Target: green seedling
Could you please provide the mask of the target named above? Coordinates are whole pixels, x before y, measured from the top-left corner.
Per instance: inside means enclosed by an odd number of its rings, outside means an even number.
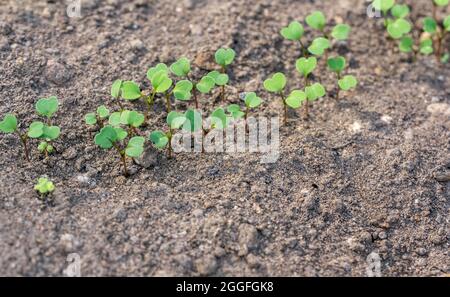
[[[34,191],[35,189],[40,195],[42,200],[43,199],[49,195],[55,190],[55,186],[53,182],[52,182],[47,178],[42,177],[40,178],[39,178],[37,183],[34,187]]]
[[[187,58],[183,57],[179,59],[174,63],[170,66],[170,71],[175,75],[178,77],[184,78],[188,76],[191,70],[191,67],[190,62]]]
[[[6,114],[4,118],[0,123],[0,130],[1,132],[9,134],[16,133],[21,141],[22,144],[24,148],[24,154],[27,161],[31,161],[30,160],[28,145],[28,135],[25,133],[21,133],[19,129],[18,128],[18,122],[16,117],[12,114]]]
[[[53,96],[50,96],[52,97],[39,99],[37,103],[36,104],[36,110],[38,114],[39,115],[45,117],[47,120],[47,124],[51,126],[51,118],[53,115],[58,109],[58,102],[57,97]]]
[[[196,109],[200,108],[199,107],[197,96],[197,91],[203,94],[206,94],[210,92],[215,86],[215,79],[207,75],[202,77],[200,81],[194,86],[193,91],[193,95]]]
[[[127,126],[128,130],[127,134],[131,136],[137,134],[138,134],[137,129],[138,128],[143,124],[145,120],[145,116],[142,114],[136,111],[122,110],[124,111],[119,112],[115,112],[110,115],[109,120],[109,125],[113,126],[114,127],[119,127],[123,125]]]
[[[51,124],[51,118],[58,109],[58,101],[56,97],[53,96],[48,98],[39,99],[36,105],[36,110],[38,114],[46,118],[46,123],[40,121],[36,121],[31,124],[27,133],[27,137],[42,140],[38,146],[38,150],[43,154],[44,152],[46,159],[50,153],[54,152],[54,148],[51,142],[57,139],[60,135],[60,128],[57,126]]]
[[[95,113],[90,113],[86,114],[85,119],[85,123],[88,125],[93,126],[98,124],[101,129],[104,125],[104,121],[110,116],[110,112],[108,108],[106,106],[102,105],[97,108],[97,109]]]
[[[316,11],[306,17],[306,22],[308,26],[323,33],[320,37],[313,39],[312,43],[308,46],[302,41],[305,31],[303,26],[300,22],[296,21],[291,22],[288,26],[281,29],[280,34],[287,40],[298,42],[301,48],[302,57],[306,57],[311,54],[317,56],[322,56],[331,46],[330,39],[339,40],[347,40],[350,34],[351,27],[345,24],[338,24],[329,31],[326,30],[327,24],[325,15],[321,11]]]
[[[217,64],[221,67],[221,72],[213,71],[207,75],[212,78],[215,82],[215,84],[221,87],[221,99],[223,103],[225,100],[225,85],[229,82],[229,78],[227,74],[227,68],[234,60],[236,55],[234,50],[230,48],[222,48],[217,50],[215,54],[215,60]]]
[[[281,98],[283,104],[284,112],[284,123],[286,126],[287,122],[287,106],[285,100],[285,96],[284,91],[287,81],[285,76],[283,73],[279,72],[280,73],[276,73],[271,77],[264,81],[264,88],[268,91],[279,95]]]
[[[262,102],[261,98],[257,96],[258,95],[254,92],[250,92],[246,94],[244,99],[245,105],[245,113],[244,117],[246,121],[247,121],[250,109],[254,109],[260,106]]]
[[[242,111],[241,107],[237,104],[231,104],[229,105],[228,105],[227,109],[226,109],[229,114],[230,118],[234,120],[237,120],[242,118],[245,117],[246,113],[245,111]]]
[[[328,59],[327,63],[329,68],[332,72],[336,73],[338,82],[338,86],[336,94],[336,99],[339,99],[340,90],[347,91],[351,89],[356,87],[357,83],[357,79],[353,76],[351,75],[347,75],[343,77],[342,78],[342,73],[344,70],[346,66],[346,61],[344,57],[339,56],[337,57]]]
[[[382,11],[385,18],[385,25],[388,33],[391,38],[398,41],[399,50],[404,53],[412,53],[415,61],[419,53],[425,55],[435,54],[436,59],[444,63],[448,62],[449,53],[443,53],[443,45],[447,34],[450,30],[450,15],[442,21],[438,20],[437,12],[439,8],[444,8],[449,4],[449,0],[433,0],[433,11],[432,16],[426,17],[422,20],[423,25],[422,29],[424,34],[413,34],[413,27],[412,22],[407,19],[411,11],[408,5],[400,4],[395,4],[395,0],[374,0],[372,6]],[[420,35],[421,38],[417,44],[412,36],[415,35]]]
[[[310,84],[309,77],[312,72],[316,69],[317,65],[317,60],[314,56],[309,58],[301,58],[296,61],[296,67],[297,71],[301,74],[304,80],[304,85],[306,89]],[[291,93],[289,100],[286,100],[287,105],[294,109],[298,108],[302,105],[304,105],[304,117],[308,119],[309,113],[309,104],[305,94],[302,93],[302,91],[296,90]]]
[[[128,134],[125,130],[119,127],[115,127],[108,125],[101,129],[99,133],[95,135],[94,141],[96,145],[103,149],[108,149],[115,148],[119,154],[123,167],[123,173],[128,178],[129,174],[127,167],[127,157],[132,158],[137,158],[141,156],[144,150],[145,138],[138,136],[132,137],[125,146],[122,145],[123,141],[127,138]]]
[[[185,114],[179,113],[175,111],[171,111],[166,118],[166,122],[169,128],[167,132],[159,131],[161,130],[154,131],[149,135],[149,139],[155,147],[159,149],[163,149],[167,148],[168,158],[172,158],[173,151],[171,142],[175,130],[180,129],[185,123],[187,119]]]
[[[228,83],[229,81],[229,77],[227,74],[218,72],[219,71],[213,71],[209,73],[208,74],[207,76],[213,80],[215,85],[222,87],[221,88],[221,101],[224,102],[225,100],[225,87]]]
[[[171,104],[170,100],[171,92],[168,92],[172,86],[173,82],[169,77],[169,73],[168,68],[165,64],[160,63],[156,67],[150,68],[147,73],[147,77],[150,81],[153,89],[150,96],[146,100],[150,110],[152,106],[154,101],[154,99],[156,94],[163,94],[166,100],[166,107],[168,114],[171,110]]]

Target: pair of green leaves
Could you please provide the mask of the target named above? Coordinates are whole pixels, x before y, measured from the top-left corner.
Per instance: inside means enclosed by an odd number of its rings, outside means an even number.
[[[323,55],[325,51],[331,47],[331,45],[330,41],[326,38],[322,37],[317,37],[319,38],[314,39],[312,43],[308,48],[308,51],[312,54],[318,56],[319,56]]]
[[[299,41],[303,36],[305,31],[303,25],[297,21],[292,21],[288,26],[281,29],[280,33],[285,39],[293,41]],[[351,30],[351,27],[345,24],[338,24],[332,29],[331,36],[337,40],[347,40]],[[310,17],[310,23],[317,27],[315,29],[324,30],[320,28],[322,22],[322,17],[319,12],[319,14],[313,15],[312,20]],[[312,21],[313,18],[316,21]]]
[[[344,57],[340,56],[336,57],[333,57],[328,59],[327,64],[331,71],[335,72],[336,73],[340,76],[340,75],[345,68],[346,66],[346,61]],[[358,83],[356,78],[352,75],[347,75],[338,80],[338,84],[341,90],[347,91],[351,89],[356,87],[357,83]]]
[[[96,113],[90,113],[86,114],[85,119],[86,124],[91,125],[95,125],[99,119],[103,120],[109,117],[110,113],[109,109],[106,106],[102,105],[97,108]]]
[[[170,66],[170,71],[174,74],[179,77],[187,77],[190,71],[191,71],[191,67],[190,62],[187,58],[183,57],[179,59]]]
[[[57,126],[49,126],[43,123],[44,122],[36,121],[38,122],[33,122],[30,126],[28,132],[28,136],[31,138],[37,138],[41,139],[54,140],[58,138],[60,134],[60,128]]]
[[[215,54],[215,60],[217,64],[224,68],[232,63],[235,57],[235,52],[233,49],[229,48],[220,48],[222,49],[217,50]]]
[[[158,130],[153,132],[149,135],[149,139],[153,144],[156,148],[162,149],[166,147],[170,140],[171,136],[172,130],[176,129],[180,129],[187,121],[187,113],[183,114],[175,111],[172,111],[167,115],[166,122],[170,128],[170,132],[166,133]]]
[[[112,113],[109,118],[109,124],[114,127],[117,127],[121,125],[125,125],[136,128],[140,127],[144,122],[145,118],[144,115],[136,111],[134,111],[124,110],[124,111]]]
[[[375,0],[372,2],[372,6],[377,10],[381,11],[385,14],[394,6],[395,2],[395,0]]]
[[[299,73],[304,77],[308,77],[308,75],[312,73],[315,69],[317,65],[317,60],[315,57],[305,58],[304,57],[299,59],[296,62],[296,68]]]
[[[272,77],[265,80],[264,82],[264,86],[267,91],[275,93],[279,93],[283,91],[287,83],[285,75],[283,73],[279,72],[280,73],[275,73]]]
[[[410,32],[412,28],[412,26],[410,22],[402,18],[399,18],[394,21],[389,23],[387,27],[387,30],[390,36],[394,39],[399,39]]]
[[[46,152],[52,154],[54,150],[54,147],[49,143],[44,141],[40,143],[39,142],[38,148],[39,152],[43,153]]]
[[[36,110],[39,115],[44,116],[48,118],[51,118],[54,113],[58,110],[58,101],[56,96],[50,96],[52,97],[39,99],[36,104]]]
[[[257,107],[261,105],[262,101],[263,100],[259,97],[257,95],[255,92],[250,92],[246,94],[244,100],[245,104],[248,109],[252,109]]]
[[[124,140],[127,136],[127,132],[120,128],[109,126],[105,126],[95,137],[94,142],[100,147],[104,149],[109,149],[113,147],[115,143]],[[143,153],[144,149],[145,138],[143,137],[138,136],[131,138],[128,142],[127,146],[124,151],[126,155],[132,158],[137,158]]]
[[[413,51],[414,49],[414,41],[412,37],[408,36],[404,36],[401,40],[399,44],[399,48],[401,52],[409,53]],[[419,50],[421,54],[428,55],[432,54],[434,52],[433,43],[432,39],[428,38],[421,41],[419,46]]]
[[[294,109],[296,109],[300,107],[306,100],[313,101],[325,96],[326,92],[324,86],[319,83],[314,83],[314,84],[305,88],[305,91],[300,90],[296,90],[292,91],[290,95],[286,98],[285,103],[286,104],[290,107]]]
[[[54,183],[49,180],[49,179],[41,177],[42,178],[39,178],[37,183],[34,188],[37,191],[42,195],[46,195],[49,194],[55,190],[55,187]]]

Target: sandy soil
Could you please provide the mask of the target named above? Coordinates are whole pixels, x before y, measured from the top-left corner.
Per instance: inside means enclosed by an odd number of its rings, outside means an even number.
[[[82,0],[81,18],[68,18],[64,1],[3,0],[0,6],[0,114],[14,112],[24,125],[35,119],[34,104],[41,97],[56,94],[62,104],[55,120],[61,125],[63,133],[56,145],[58,152],[47,162],[34,152],[31,164],[23,161],[18,139],[8,135],[0,135],[0,169],[0,275],[59,276],[67,266],[66,258],[71,252],[80,254],[82,276],[128,275],[133,276],[177,275],[182,276],[362,276],[366,274],[367,256],[374,251],[380,255],[383,276],[440,276],[450,273],[450,182],[435,178],[450,172],[450,67],[439,65],[431,58],[421,58],[413,64],[387,41],[379,22],[365,16],[367,2],[355,0],[318,1],[220,0],[156,1]],[[300,113],[291,112],[289,125],[281,129],[281,156],[276,164],[259,164],[260,157],[253,154],[180,154],[171,160],[150,150],[145,168],[132,164],[133,177],[124,179],[115,154],[97,149],[83,122],[83,116],[101,104],[114,105],[109,95],[110,84],[117,78],[132,79],[146,86],[145,71],[157,62],[170,63],[183,54],[195,62],[195,76],[200,77],[211,65],[210,56],[220,46],[233,46],[238,56],[230,71],[229,103],[239,101],[239,92],[258,91],[265,100],[260,114],[271,116],[282,112],[279,99],[263,91],[262,81],[275,71],[283,71],[288,75],[290,89],[300,85],[294,64],[299,49],[278,34],[279,29],[293,19],[301,20],[315,9],[323,9],[331,23],[342,20],[355,28],[349,42],[335,45],[334,52],[345,56],[350,63],[349,72],[357,76],[361,83],[355,92],[347,93],[338,101],[329,96],[314,103],[310,121],[303,121]],[[53,205],[43,204],[33,190],[34,180],[43,175],[49,176],[57,185]],[[164,103],[158,100],[153,124],[159,128],[165,116]],[[319,77],[331,91],[333,81],[322,65]],[[218,93],[212,98],[202,98],[203,111],[213,110]],[[415,1],[415,14],[428,10],[427,1]]]

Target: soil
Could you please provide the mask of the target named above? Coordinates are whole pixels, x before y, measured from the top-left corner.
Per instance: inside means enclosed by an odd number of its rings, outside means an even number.
[[[438,64],[432,57],[421,57],[414,64],[387,39],[380,21],[366,16],[367,0],[318,1],[220,0],[155,1],[149,0],[82,0],[81,18],[68,18],[64,1],[3,0],[0,9],[0,114],[16,113],[23,129],[35,118],[34,105],[38,98],[57,95],[61,104],[55,120],[62,128],[62,136],[55,144],[57,153],[44,161],[34,147],[31,164],[23,159],[19,139],[13,135],[0,135],[0,188],[0,276],[61,276],[66,268],[68,254],[77,253],[81,259],[81,274],[88,276],[366,276],[367,258],[373,251],[381,257],[381,273],[385,276],[442,276],[450,273],[450,153],[450,67]],[[237,58],[229,70],[231,85],[227,90],[227,103],[237,103],[242,91],[257,91],[265,100],[260,115],[273,116],[283,112],[279,99],[263,90],[262,82],[275,71],[287,73],[289,90],[302,85],[294,63],[299,54],[298,46],[281,38],[278,30],[292,20],[303,20],[307,14],[318,9],[324,11],[331,24],[343,21],[354,27],[349,42],[336,44],[332,53],[344,55],[349,62],[348,72],[357,76],[360,82],[357,91],[342,93],[339,101],[333,98],[333,77],[326,72],[322,61],[315,80],[321,79],[332,95],[313,103],[310,120],[303,120],[300,111],[290,113],[289,125],[281,128],[281,156],[275,164],[261,164],[258,154],[178,154],[171,160],[149,148],[144,167],[130,163],[132,177],[122,177],[119,160],[115,153],[98,149],[83,122],[83,116],[101,104],[116,106],[109,94],[110,85],[116,78],[131,79],[148,86],[145,76],[147,69],[159,62],[171,63],[183,55],[194,61],[195,78],[213,67],[211,56],[218,47],[229,46],[236,50]],[[42,201],[32,188],[37,178],[46,175],[58,186],[51,204]],[[157,100],[151,129],[162,126],[166,114],[164,100]],[[206,113],[219,104],[217,91],[212,98],[201,97],[201,106]],[[414,16],[431,10],[428,0],[414,1]]]

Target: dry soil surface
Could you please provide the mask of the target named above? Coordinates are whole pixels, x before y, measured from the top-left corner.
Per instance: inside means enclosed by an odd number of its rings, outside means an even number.
[[[199,276],[362,276],[366,274],[368,255],[375,251],[381,258],[381,273],[387,276],[441,276],[450,273],[449,230],[450,183],[447,178],[450,171],[450,67],[440,65],[431,57],[422,57],[415,63],[397,51],[385,37],[380,21],[368,18],[366,12],[367,1],[349,0],[324,1],[220,0],[156,1],[82,0],[81,17],[67,17],[65,1],[2,0],[0,7],[0,114],[11,112],[17,115],[23,128],[36,118],[33,105],[41,96],[58,95],[61,105],[55,120],[62,127],[62,135],[56,144],[57,154],[44,161],[34,149],[31,164],[23,160],[19,140],[13,135],[0,135],[0,276],[63,276],[68,254],[77,253],[81,259],[81,271],[83,276]],[[349,42],[334,45],[332,54],[343,54],[349,62],[348,72],[357,76],[360,82],[357,90],[342,95],[340,101],[333,98],[333,77],[327,73],[322,63],[314,78],[326,84],[331,95],[314,103],[309,121],[303,121],[300,112],[291,112],[289,125],[281,129],[281,156],[275,164],[261,164],[258,154],[179,154],[171,160],[149,148],[143,167],[130,162],[132,177],[123,178],[116,154],[96,148],[91,133],[83,123],[84,114],[93,110],[100,104],[115,106],[108,89],[116,78],[132,79],[147,87],[146,69],[159,62],[171,63],[183,54],[194,61],[195,77],[199,77],[213,66],[211,55],[221,46],[234,47],[238,56],[229,70],[231,85],[227,90],[227,103],[237,103],[242,91],[257,91],[265,101],[259,114],[269,116],[280,114],[282,109],[279,99],[263,90],[262,81],[276,71],[286,72],[289,90],[302,85],[295,68],[299,46],[283,40],[278,33],[281,27],[318,9],[323,10],[331,24],[343,21],[354,27]],[[36,179],[45,174],[57,185],[53,203],[43,203],[32,189]],[[164,102],[158,99],[151,125],[161,127],[165,117]],[[414,1],[414,15],[419,18],[432,9],[426,0]],[[202,97],[202,109],[206,112],[219,105],[216,91],[213,96]],[[318,34],[307,30],[308,38]]]

